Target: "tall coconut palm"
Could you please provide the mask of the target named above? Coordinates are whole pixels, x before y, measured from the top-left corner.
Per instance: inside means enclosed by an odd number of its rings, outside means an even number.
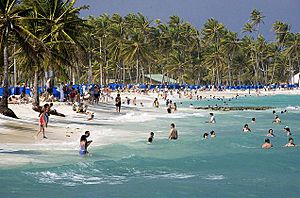
[[[253,28],[254,26],[254,31],[257,31],[257,35],[259,35],[259,28],[261,23],[264,23],[264,20],[263,20],[265,17],[262,12],[256,9],[254,9],[251,13],[250,18],[250,22],[252,26]]]
[[[130,33],[131,39],[125,42],[122,51],[122,55],[124,58],[125,63],[135,62],[136,72],[136,83],[140,83],[140,71],[141,63],[145,63],[149,60],[151,59],[151,52],[149,49],[149,43],[145,42],[145,39],[143,33],[137,29],[133,29]]]
[[[54,69],[56,66],[59,70],[61,64],[66,65],[72,66],[71,58],[76,57],[74,50],[78,44],[78,39],[81,34],[80,28],[85,25],[83,20],[79,16],[79,11],[87,7],[74,7],[76,0],[34,0],[39,18],[42,20],[43,26],[43,36],[41,39],[47,46],[51,51],[50,55],[46,58],[44,63],[45,67],[49,69],[49,76],[51,80],[50,87],[50,92],[54,84]]]
[[[233,60],[234,56],[236,53],[241,47],[241,43],[238,37],[237,33],[231,32],[232,31],[227,31],[223,40],[222,39],[223,46],[223,50],[225,54],[228,54],[227,59],[227,69],[228,77],[227,84],[230,85],[232,84],[231,73],[231,67],[233,63]]]
[[[286,48],[284,53],[286,54],[289,60],[289,67],[291,78],[292,80],[294,73],[295,70],[293,64],[293,59],[295,60],[298,68],[297,69],[299,73],[300,71],[300,56],[299,58],[300,52],[300,34],[298,33],[294,34],[290,33],[288,36],[286,43]],[[300,83],[298,82],[291,82],[294,83]]]
[[[9,62],[8,63],[9,53],[8,48],[10,43],[9,39],[13,36],[15,37],[17,42],[24,44],[29,42],[30,38],[34,38],[34,36],[29,32],[24,23],[25,19],[29,19],[28,16],[29,9],[22,6],[20,2],[16,0],[0,0],[0,21],[1,43],[1,49],[3,50],[4,66],[4,82],[3,86],[4,90],[0,105],[0,113],[12,117],[17,118],[13,111],[8,108],[8,98],[9,94],[8,89],[9,85],[8,82],[9,76],[8,72]]]

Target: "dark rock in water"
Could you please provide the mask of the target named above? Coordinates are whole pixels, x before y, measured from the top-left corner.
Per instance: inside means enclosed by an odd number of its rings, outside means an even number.
[[[60,113],[55,110],[50,110],[50,115],[53,115],[62,117],[66,117],[64,114]],[[43,107],[41,106],[33,106],[32,109],[37,112],[42,113]]]
[[[263,106],[257,107],[259,106],[254,107],[248,106],[249,107],[244,106],[240,107],[227,107],[229,106],[223,107],[217,106],[213,107],[209,106],[208,107],[204,107],[198,106],[199,107],[195,107],[195,109],[207,110],[218,111],[234,111],[251,110],[263,110],[274,109],[273,107]]]
[[[4,107],[6,108],[0,107],[0,114],[4,114],[2,115],[14,118],[19,119],[11,109]]]

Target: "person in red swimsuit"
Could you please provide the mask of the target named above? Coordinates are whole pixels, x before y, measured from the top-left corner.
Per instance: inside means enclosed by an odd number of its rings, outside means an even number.
[[[42,131],[43,135],[43,138],[47,139],[47,137],[45,135],[45,127],[46,123],[45,118],[45,112],[44,112],[40,114],[39,121],[39,130],[36,136],[38,137],[38,136]]]

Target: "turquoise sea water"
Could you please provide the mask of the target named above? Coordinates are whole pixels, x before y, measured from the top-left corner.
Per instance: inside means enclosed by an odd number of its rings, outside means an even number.
[[[224,101],[215,99],[200,101],[186,101],[179,105],[179,111],[171,115],[165,114],[165,111],[160,111],[156,116],[151,112],[148,117],[147,112],[122,115],[124,120],[110,126],[113,130],[121,129],[138,135],[117,143],[104,146],[91,147],[92,157],[80,157],[76,151],[61,151],[57,152],[45,151],[14,151],[8,155],[25,155],[38,160],[48,159],[48,163],[33,163],[20,166],[0,167],[0,197],[267,197],[300,197],[300,147],[292,148],[283,148],[288,138],[283,131],[284,125],[290,127],[296,144],[300,144],[300,96],[293,96],[279,95],[264,97],[242,97],[238,99],[226,100],[229,106],[273,106],[282,120],[282,124],[272,124],[273,117],[272,110],[262,111],[245,111],[215,112],[217,124],[207,124],[209,111],[187,109],[191,102],[194,106],[215,105],[224,105]],[[270,139],[275,148],[268,150],[262,150],[261,145],[269,128],[273,128],[276,136]],[[175,123],[179,132],[179,138],[176,142],[167,140],[169,126],[171,122]],[[203,133],[215,130],[218,136],[214,139],[202,140]],[[145,143],[150,129],[155,132],[154,144],[149,145]],[[253,133],[246,134],[242,132],[243,125],[248,123]],[[280,110],[288,109],[288,113],[280,114]],[[253,125],[251,121],[252,116],[258,121]],[[125,121],[132,116],[137,116],[128,122]],[[8,152],[2,149],[2,153]]]

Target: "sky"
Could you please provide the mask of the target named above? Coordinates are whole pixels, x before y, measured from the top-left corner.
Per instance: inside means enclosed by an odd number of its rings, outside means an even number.
[[[90,5],[89,10],[81,11],[81,16],[86,17],[92,15],[96,17],[104,13],[112,14],[117,13],[121,14],[123,16],[129,13],[136,13],[140,12],[150,20],[161,19],[162,22],[167,22],[169,17],[173,15],[177,15],[185,21],[187,21],[199,29],[203,26],[207,19],[214,18],[225,25],[229,29],[243,35],[242,32],[243,25],[249,20],[250,14],[253,9],[257,9],[263,12],[265,23],[261,25],[260,31],[268,41],[274,40],[274,34],[272,31],[272,25],[276,20],[280,20],[291,25],[291,32],[300,32],[300,0],[77,0],[76,5]]]

